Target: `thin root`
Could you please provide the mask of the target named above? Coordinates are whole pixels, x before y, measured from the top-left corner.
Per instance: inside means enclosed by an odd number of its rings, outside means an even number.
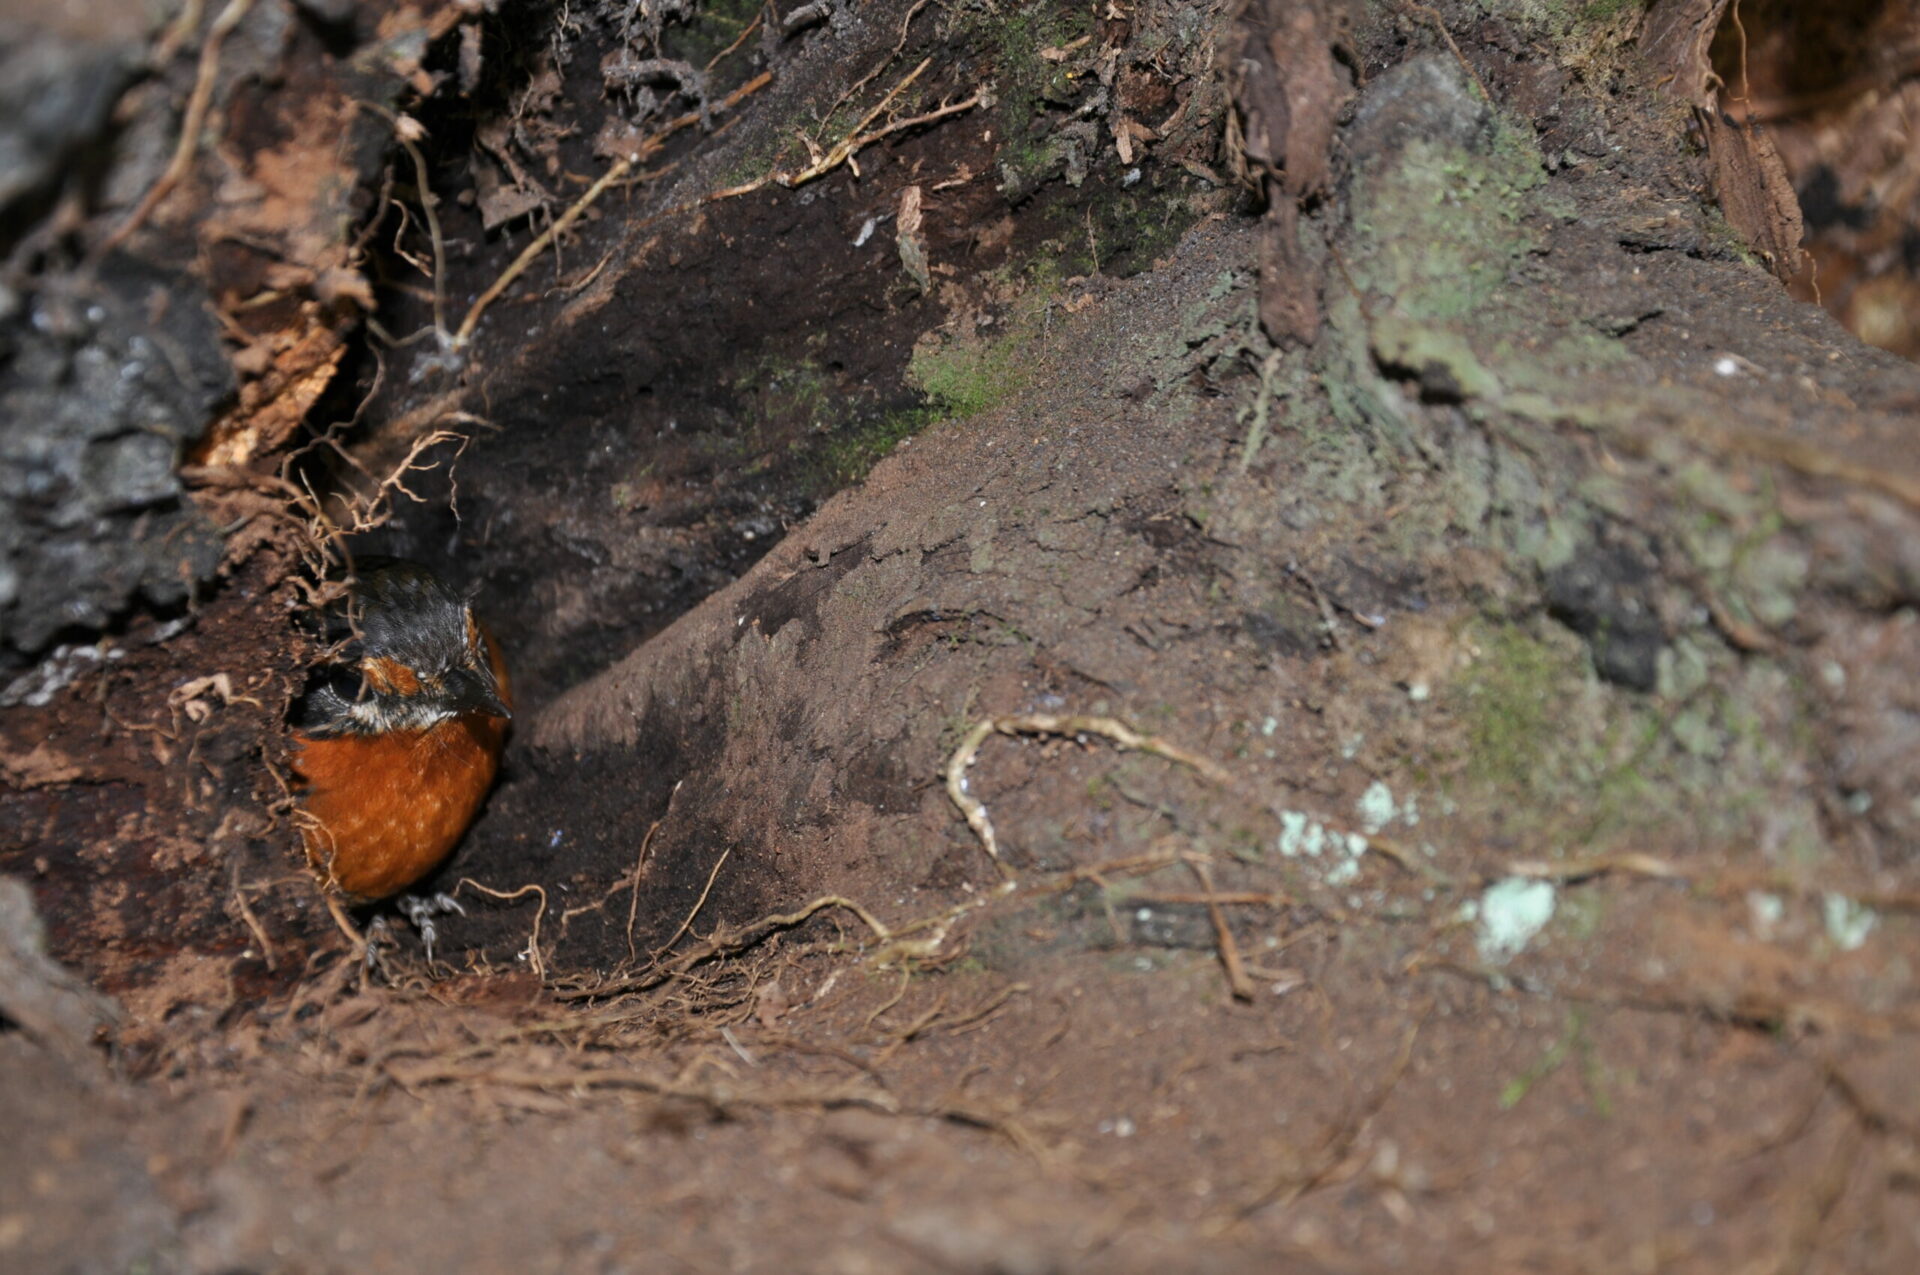
[[[1230,787],[1233,777],[1217,763],[1154,736],[1143,736],[1112,717],[1036,715],[1012,715],[985,719],[973,725],[945,766],[946,790],[1009,885],[1015,880],[1011,870],[1002,860],[995,831],[985,805],[967,791],[966,774],[983,743],[991,734],[1076,736],[1090,734],[1105,737],[1123,748],[1150,753],[1189,767],[1213,783]]]
[[[196,151],[217,82],[221,50],[225,39],[251,9],[254,0],[231,0],[212,23],[200,53],[200,60],[174,152],[167,168],[123,222],[92,250],[89,261],[97,263],[148,220],[157,207],[177,186],[187,173]]]
[[[730,846],[717,860],[694,906],[670,938],[653,953],[653,957],[656,961],[672,949],[682,936],[686,934],[709,897],[720,872],[733,850]]]
[[[509,901],[519,898],[530,892],[539,895],[540,904],[534,920],[528,943],[522,954],[526,958],[533,973],[544,981],[547,969],[539,945],[540,928],[547,906],[546,890],[540,885],[530,883],[510,892],[497,891],[469,878],[462,878],[456,885],[454,893],[461,887],[468,886],[496,900]]]

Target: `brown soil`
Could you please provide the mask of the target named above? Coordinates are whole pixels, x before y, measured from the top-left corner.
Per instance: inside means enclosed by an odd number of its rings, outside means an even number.
[[[1263,221],[1228,171],[1216,52],[1238,38],[1223,5],[893,5],[852,6],[714,63],[708,107],[770,65],[773,83],[684,130],[496,304],[465,349],[380,344],[341,303],[244,311],[316,384],[244,382],[239,413],[204,443],[195,500],[231,538],[223,573],[180,611],[135,609],[62,686],[0,715],[0,871],[31,886],[52,955],[119,1002],[117,1022],[48,969],[27,924],[0,948],[0,1269],[30,1271],[1040,1271],[1471,1270],[1908,1271],[1920,1265],[1917,882],[1920,488],[1911,439],[1920,373],[1789,297],[1702,202],[1685,119],[1637,67],[1631,18],[1543,16],[1533,4],[1317,10],[1356,102],[1339,115],[1334,179],[1299,210],[1324,319],[1312,343],[1272,347],[1259,328]],[[307,651],[295,625],[318,512],[339,521],[379,521],[352,548],[408,553],[469,581],[514,664],[518,715],[501,785],[435,888],[459,894],[430,961],[409,931],[363,968],[299,865],[277,762]],[[515,110],[532,140],[512,153],[564,207],[596,172],[619,31],[595,9],[536,105],[544,55],[472,17],[495,61],[458,93],[458,22],[425,23],[426,122],[454,320],[546,222],[483,224],[504,159],[480,137]],[[358,261],[389,335],[432,324],[421,234],[375,197],[417,201],[404,153],[329,154],[384,246]],[[331,103],[370,33],[308,12],[273,41],[246,26],[235,47],[309,69],[256,82],[235,155],[305,152],[272,85]],[[816,181],[709,198],[810,158],[793,137],[856,89],[829,142],[927,56],[914,113],[996,86],[994,100],[888,136]],[[704,66],[759,10],[709,4],[665,28],[666,55]],[[372,487],[437,426],[455,430],[400,493]],[[349,197],[319,181],[286,235]],[[898,242],[905,189],[926,200],[919,244]],[[699,107],[656,78],[657,122]],[[282,473],[323,496],[290,506]]]

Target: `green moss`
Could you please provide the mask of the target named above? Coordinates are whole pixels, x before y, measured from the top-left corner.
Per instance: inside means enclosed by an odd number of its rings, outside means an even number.
[[[915,347],[906,372],[907,382],[926,396],[928,409],[935,418],[965,418],[996,407],[1026,384],[1031,374],[1025,355],[1027,347],[1045,338],[1052,306],[1059,289],[1060,265],[1051,261],[1029,265],[1022,273],[1016,266],[1003,270],[996,281],[1001,289],[1019,292],[990,338],[973,331]]]
[[[1175,184],[1158,189],[1149,178],[1132,187],[1112,186],[1095,191],[1090,186],[1086,197],[1059,201],[1039,210],[1046,240],[1039,250],[1066,275],[1107,274],[1114,277],[1128,277],[1152,266],[1156,259],[1166,254],[1198,217],[1190,199]],[[1142,174],[1152,170],[1143,164]]]
[[[1509,827],[1537,835],[1543,854],[1564,846],[1588,847],[1611,833],[1657,821],[1684,801],[1683,777],[1673,770],[1668,739],[1658,710],[1612,700],[1594,678],[1584,649],[1572,636],[1550,629],[1557,641],[1547,641],[1518,626],[1482,626],[1471,637],[1482,653],[1463,684],[1459,712],[1469,746],[1463,773],[1491,799]],[[1664,776],[1658,784],[1647,778],[1651,767]]]
[[[707,0],[686,24],[669,28],[666,44],[671,56],[702,67],[738,39],[762,9],[762,0]],[[748,64],[745,57],[738,59],[742,68]],[[751,50],[743,45],[742,54]]]
[[[1636,32],[1646,0],[1481,0],[1479,7],[1488,14],[1522,27],[1528,35],[1552,42],[1556,59],[1561,65],[1583,67],[1631,40]]]
[[[968,417],[988,410],[1005,400],[1023,381],[1014,352],[1005,341],[994,343],[953,342],[934,350],[916,349],[907,370],[908,382],[927,396],[931,408],[940,416]]]
[[[1727,220],[1720,208],[1714,207],[1706,210],[1703,220],[1703,228],[1709,256],[1725,260],[1736,260],[1758,269],[1766,269],[1765,264]]]
[[[1637,15],[1643,6],[1642,0],[1588,0],[1579,7],[1577,20],[1584,24],[1611,23],[1616,20],[1631,15]]]
[[[1070,104],[1082,90],[1074,73],[1061,63],[1050,62],[1040,56],[1041,49],[1063,47],[1091,30],[1091,14],[1086,10],[1035,0],[1009,13],[981,14],[981,28],[993,41],[995,83],[1004,135],[1010,139],[1026,137],[1028,123],[1047,103]]]
[[[758,438],[778,423],[796,423],[810,430],[825,430],[832,425],[837,404],[832,377],[824,367],[808,358],[786,359],[768,356],[752,360],[728,379],[739,405],[740,425],[739,434],[748,441]]]
[[[910,409],[892,413],[838,432],[817,452],[813,485],[817,495],[829,494],[859,481],[883,458],[900,444],[940,418],[939,413],[926,409]]]
[[[777,169],[793,167],[789,150],[797,152],[801,149],[798,142],[790,132],[742,144],[732,158],[726,162],[715,182],[716,187],[724,189],[748,184],[766,178]]]
[[[631,481],[615,482],[610,491],[611,501],[617,512],[626,513],[638,507],[641,499],[637,487],[638,483],[652,475],[655,465],[650,461],[632,473]]]
[[[1583,674],[1570,652],[1550,646],[1514,625],[1485,629],[1477,638],[1483,653],[1464,684],[1463,716],[1469,744],[1467,773],[1475,781],[1513,794],[1532,794],[1539,788],[1543,767],[1565,735],[1571,688]]]
[[[766,357],[756,359],[729,379],[736,410],[731,429],[702,436],[696,444],[706,456],[755,470],[785,464],[799,467],[810,493],[818,500],[863,479],[875,463],[907,438],[939,419],[940,413],[925,406],[886,411],[869,396],[852,397],[831,371],[810,356],[794,360]]]

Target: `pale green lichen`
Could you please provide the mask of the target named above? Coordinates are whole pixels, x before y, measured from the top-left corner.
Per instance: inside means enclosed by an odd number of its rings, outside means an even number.
[[[1368,838],[1356,833],[1341,834],[1303,812],[1284,810],[1280,812],[1281,832],[1275,847],[1283,857],[1317,859],[1330,856],[1333,861],[1326,870],[1324,880],[1331,885],[1347,884],[1358,876],[1360,861],[1369,847]]]
[[[1491,964],[1502,964],[1524,949],[1554,916],[1558,892],[1551,882],[1524,878],[1508,878],[1489,887],[1480,898],[1477,910],[1477,945],[1482,959]]]
[[[1281,832],[1275,847],[1284,858],[1319,857],[1324,850],[1326,833],[1324,827],[1301,812],[1285,810],[1280,813]]]
[[[1878,916],[1872,909],[1845,895],[1835,892],[1828,892],[1823,897],[1823,917],[1828,938],[1842,952],[1856,951],[1863,946],[1878,923]]]
[[[1763,941],[1771,939],[1786,915],[1786,904],[1780,895],[1756,890],[1748,893],[1747,898],[1752,930],[1755,936]]]
[[[1378,833],[1394,820],[1399,812],[1390,788],[1383,782],[1377,780],[1370,784],[1356,804],[1356,812],[1363,830],[1369,835]]]
[[[1325,877],[1327,884],[1336,886],[1346,884],[1358,877],[1361,860],[1369,845],[1366,838],[1358,834],[1349,833],[1342,836],[1336,834],[1332,840],[1337,860],[1329,868]]]
[[[1361,288],[1394,298],[1394,313],[1410,320],[1479,319],[1506,283],[1514,263],[1536,243],[1537,234],[1522,223],[1528,194],[1546,180],[1539,153],[1521,129],[1499,119],[1491,146],[1477,154],[1449,144],[1414,139],[1391,166],[1355,175],[1355,214],[1358,245],[1353,269]]]

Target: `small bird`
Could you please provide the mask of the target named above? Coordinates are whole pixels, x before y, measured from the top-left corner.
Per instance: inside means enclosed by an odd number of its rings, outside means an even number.
[[[294,712],[292,769],[301,786],[302,830],[307,858],[329,892],[357,905],[389,898],[424,878],[450,854],[474,818],[496,775],[511,715],[510,680],[498,646],[475,616],[467,599],[422,565],[395,559],[362,559],[344,602],[324,615],[329,655]],[[402,907],[432,942],[417,907]]]

